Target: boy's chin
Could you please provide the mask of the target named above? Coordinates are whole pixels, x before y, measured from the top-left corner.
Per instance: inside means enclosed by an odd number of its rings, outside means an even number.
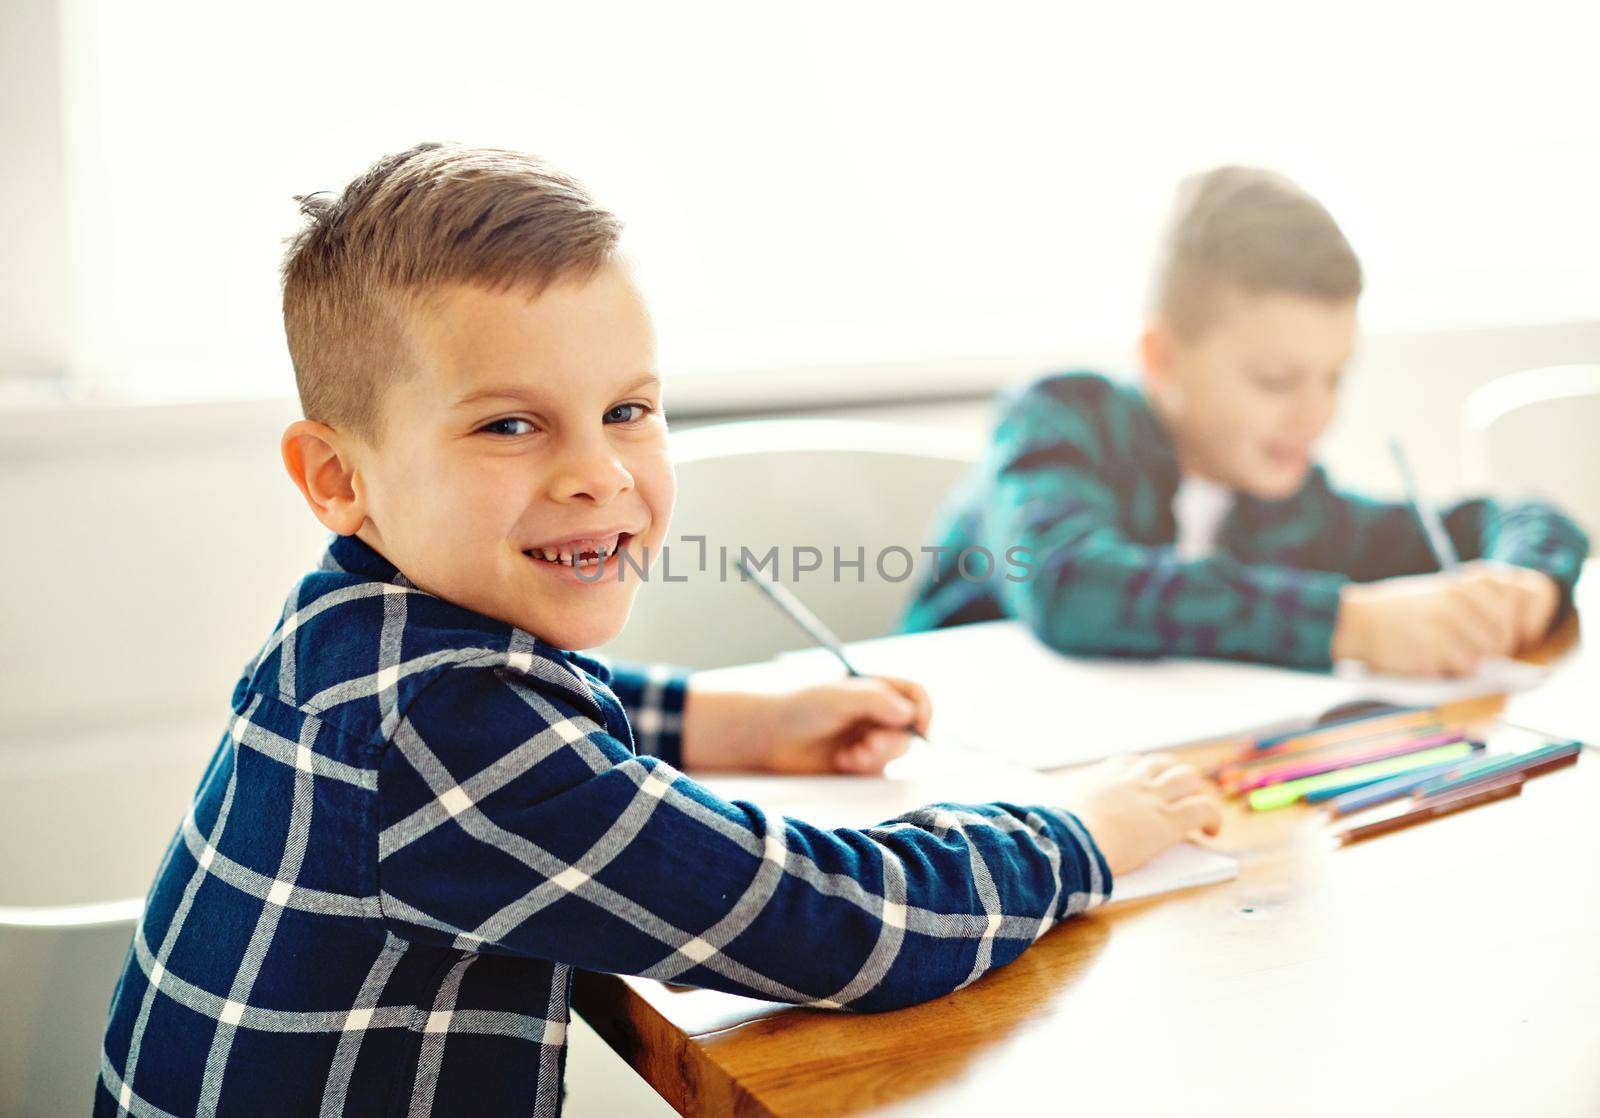
[[[1299,468],[1292,470],[1265,471],[1251,476],[1239,487],[1251,496],[1263,501],[1279,501],[1294,496],[1305,484],[1310,472],[1308,468]]]
[[[1310,465],[1308,461],[1306,465],[1276,466],[1268,465],[1251,470],[1247,470],[1238,487],[1260,501],[1284,501],[1300,491],[1310,473]]]
[[[566,619],[532,618],[520,626],[547,644],[562,650],[577,651],[596,648],[611,641],[623,631],[629,610],[625,608],[613,611],[609,609],[599,616]]]

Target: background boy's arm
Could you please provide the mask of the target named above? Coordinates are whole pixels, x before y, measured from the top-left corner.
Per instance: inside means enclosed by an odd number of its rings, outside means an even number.
[[[983,545],[999,557],[1013,547],[1026,547],[1033,570],[1027,580],[1000,583],[1009,613],[1024,620],[1043,641],[1063,651],[1096,654],[1224,656],[1312,667],[1327,666],[1343,575],[1271,565],[1245,565],[1225,555],[1183,562],[1170,544],[1152,545],[1131,540],[1120,526],[1119,505],[1125,498],[1113,481],[1127,472],[1128,448],[1111,445],[1118,437],[1091,400],[1078,405],[1037,388],[1023,395],[1005,416],[996,435],[990,503],[983,520]]]
[[[1487,560],[1536,571],[1550,578],[1559,590],[1557,618],[1571,606],[1573,591],[1588,551],[1588,541],[1580,527],[1554,507],[1536,501],[1498,502],[1486,498],[1460,502],[1444,512],[1444,524],[1460,560]],[[1439,566],[1410,503],[1387,502],[1328,491],[1324,499],[1330,507],[1325,543],[1331,565],[1361,582],[1439,571]]]
[[[1443,519],[1462,565],[1442,572],[1410,503],[1381,502],[1324,491],[1318,494],[1323,513],[1316,562],[1348,573],[1355,581],[1345,588],[1333,640],[1334,656],[1359,659],[1383,670],[1434,675],[1471,673],[1484,658],[1510,655],[1539,641],[1571,606],[1572,592],[1587,551],[1587,540],[1577,526],[1553,508],[1536,503],[1502,504],[1479,499],[1455,505]]]
[[[380,767],[379,879],[384,916],[399,935],[464,949],[512,952],[604,971],[638,974],[772,999],[879,1011],[936,997],[1013,958],[1053,923],[1102,900],[1111,886],[1108,863],[1076,817],[1062,810],[995,805],[930,807],[870,830],[824,830],[721,799],[656,758],[637,756],[566,702],[483,670],[455,668],[428,686],[411,705]]]

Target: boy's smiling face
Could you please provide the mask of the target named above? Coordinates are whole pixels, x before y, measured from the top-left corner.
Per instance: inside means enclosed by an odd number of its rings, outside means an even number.
[[[356,486],[367,516],[357,534],[429,593],[526,630],[560,649],[583,649],[611,640],[625,623],[646,557],[659,554],[675,496],[651,319],[627,264],[616,260],[587,281],[557,282],[537,296],[454,286],[432,296],[410,315],[409,332],[419,369],[385,390],[381,437],[358,450]],[[634,562],[624,574],[622,551]]]
[[[1356,300],[1333,301],[1290,294],[1250,295],[1227,291],[1214,320],[1192,339],[1180,339],[1159,322],[1149,328],[1142,342],[1148,392],[1172,432],[1183,469],[1257,497],[1274,501],[1292,496],[1304,482],[1312,464],[1313,445],[1334,417],[1341,374],[1353,351],[1356,333]]]

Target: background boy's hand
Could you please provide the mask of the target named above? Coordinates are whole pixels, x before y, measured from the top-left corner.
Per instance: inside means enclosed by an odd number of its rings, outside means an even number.
[[[1560,589],[1554,580],[1540,572],[1495,562],[1476,561],[1447,572],[1345,585],[1331,649],[1334,659],[1358,659],[1376,670],[1427,676],[1459,676],[1473,673],[1486,658],[1508,656],[1538,640],[1547,631],[1559,602]]]
[[[778,697],[762,767],[778,772],[797,773],[840,772],[878,774],[889,761],[906,753],[912,740],[912,732],[925,733],[931,709],[926,691],[913,682],[887,677],[854,677],[842,681],[810,687]]]
[[[1078,816],[1103,853],[1114,876],[1136,868],[1196,831],[1215,836],[1221,828],[1221,809],[1197,768],[1165,754],[1111,758],[1074,777],[1064,806]]]
[[[1561,589],[1555,579],[1540,571],[1490,560],[1480,560],[1465,564],[1463,570],[1495,587],[1512,605],[1516,621],[1518,642],[1513,651],[1525,649],[1539,641],[1548,632],[1560,603]]]
[[[851,678],[777,695],[697,692],[691,683],[685,714],[683,747],[686,768],[761,770],[794,774],[831,772],[874,774],[909,748],[913,731],[925,734],[932,709],[925,689],[907,680],[876,676]]]

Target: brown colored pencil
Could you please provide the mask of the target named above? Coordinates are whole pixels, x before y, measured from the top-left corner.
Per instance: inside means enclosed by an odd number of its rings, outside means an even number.
[[[1344,845],[1428,821],[1435,818],[1497,800],[1520,795],[1524,784],[1523,773],[1506,773],[1499,779],[1475,788],[1461,790],[1455,794],[1442,794],[1435,798],[1410,804],[1406,810],[1364,823],[1353,824],[1336,833],[1336,838]]]

